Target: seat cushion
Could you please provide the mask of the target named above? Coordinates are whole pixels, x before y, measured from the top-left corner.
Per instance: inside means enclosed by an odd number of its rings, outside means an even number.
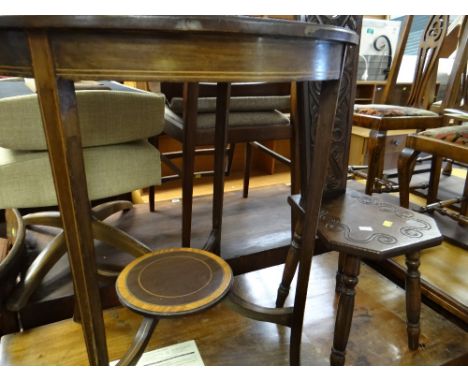
[[[438,128],[426,130],[418,134],[420,135],[442,140],[449,142],[458,144],[468,146],[468,124],[459,125],[449,126]]]
[[[277,111],[271,110],[270,111],[254,112],[233,112],[229,113],[228,141],[232,143],[258,139],[261,136],[264,140],[289,138],[290,132],[290,121],[285,115]],[[197,118],[196,145],[207,145],[214,144],[215,121],[216,117],[215,113],[199,113]],[[174,113],[168,108],[166,108],[165,117],[165,124],[164,131],[170,136],[181,141],[183,140],[183,134],[184,124],[182,118],[178,115]],[[256,138],[248,137],[254,130]]]
[[[146,141],[138,141],[129,143],[87,148],[83,150],[84,156],[89,198],[93,200],[122,194],[137,189],[160,183],[160,156],[158,151]],[[48,154],[46,151],[18,151],[0,148],[0,209],[54,206],[57,202]]]
[[[164,96],[160,94],[102,90],[77,91],[77,100],[83,147],[89,147],[129,142],[146,138],[160,134],[163,130]],[[36,94],[10,97],[0,99],[0,146],[6,148],[14,150],[46,150],[46,144],[38,100]]]
[[[432,111],[427,110],[418,108],[409,107],[394,105],[369,104],[367,105],[354,105],[354,112],[356,113],[375,116],[382,117],[393,117],[416,116],[433,116],[437,118],[438,114]]]
[[[255,96],[233,97],[230,98],[230,111],[269,111],[278,110],[284,112],[289,112],[290,108],[290,95],[285,95],[283,96]],[[216,110],[216,97],[200,97],[198,100],[198,113],[214,113]],[[183,113],[183,99],[179,97],[172,98],[169,106],[171,110],[180,115]]]

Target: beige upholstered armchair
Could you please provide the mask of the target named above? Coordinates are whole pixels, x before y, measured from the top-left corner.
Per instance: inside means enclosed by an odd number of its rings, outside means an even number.
[[[159,134],[163,130],[164,110],[164,96],[135,90],[116,83],[108,83],[105,90],[87,90],[77,91],[77,99],[88,190],[90,200],[97,200],[123,194],[141,188],[160,183],[160,156],[158,150],[148,142],[148,138]],[[25,84],[22,79],[0,80],[0,209],[11,209],[56,206],[57,202],[37,97]],[[18,312],[26,305],[30,296],[46,274],[67,250],[64,236],[61,232],[55,237],[22,274],[12,293],[6,300],[5,305],[8,310]],[[98,205],[92,209],[93,220],[92,225],[95,238],[137,256],[149,252],[149,248],[115,227],[106,224],[101,221],[115,212],[132,208],[132,203],[128,201],[114,201]],[[61,227],[61,220],[58,212],[40,212],[27,215],[22,218],[25,226],[35,224]],[[100,273],[110,276],[113,272],[99,269]]]

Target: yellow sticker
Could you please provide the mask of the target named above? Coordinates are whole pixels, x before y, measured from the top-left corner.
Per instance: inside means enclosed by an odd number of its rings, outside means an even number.
[[[394,224],[392,223],[394,222],[385,220],[382,225],[385,227],[390,227]]]

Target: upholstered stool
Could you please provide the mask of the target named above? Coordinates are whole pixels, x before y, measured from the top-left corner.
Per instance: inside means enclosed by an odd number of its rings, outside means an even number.
[[[419,345],[420,323],[419,325],[421,297],[420,292],[419,251],[440,244],[442,237],[433,219],[426,216],[383,201],[379,198],[372,197],[350,190],[340,197],[325,203],[321,211],[318,232],[320,238],[328,248],[339,252],[339,261],[336,290],[340,295],[335,326],[333,345],[330,358],[331,365],[343,365],[345,361],[345,352],[350,330],[354,307],[355,289],[358,279],[361,258],[380,261],[389,258],[405,254],[407,267],[406,282],[406,304],[408,345],[411,350],[416,350]]]
[[[175,317],[196,313],[212,307],[222,299],[229,291],[233,281],[233,275],[230,267],[222,258],[207,251],[190,248],[167,248],[150,253],[134,260],[122,271],[117,280],[116,287],[118,296],[122,304],[131,310],[145,316],[131,347],[123,358],[119,361],[118,365],[135,365],[143,352],[159,319]]]

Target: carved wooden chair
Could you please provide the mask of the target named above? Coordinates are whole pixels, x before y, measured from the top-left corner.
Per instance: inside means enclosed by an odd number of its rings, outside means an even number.
[[[409,185],[416,159],[421,152],[432,154],[432,160],[428,194],[426,207],[422,209],[427,212],[434,211],[450,216],[463,225],[468,225],[468,175],[465,181],[463,196],[444,201],[438,201],[437,195],[443,157],[457,162],[468,164],[468,110],[467,106],[468,84],[467,66],[468,54],[468,26],[465,22],[453,68],[449,79],[448,90],[442,103],[446,121],[455,124],[438,128],[427,130],[417,134],[410,134],[407,138],[405,148],[400,155],[398,166],[400,189],[400,206],[409,207]],[[461,202],[459,213],[447,208]]]
[[[433,101],[438,60],[441,47],[448,28],[448,16],[434,15],[430,19],[423,34],[419,47],[413,84],[406,106],[372,104],[368,105],[355,105],[352,124],[371,129],[368,150],[368,169],[366,177],[366,193],[370,195],[374,192],[393,191],[397,189],[395,185],[383,179],[383,166],[385,142],[387,131],[392,130],[414,129],[423,130],[442,126],[442,117],[437,113],[427,110]],[[390,86],[396,82],[397,69],[401,63],[402,54],[410,28],[406,24],[399,44],[397,58],[394,62],[388,82],[384,92],[384,97],[388,97]],[[410,17],[407,23],[412,22]]]
[[[435,246],[443,240],[433,219],[384,202],[379,199],[349,189],[345,193],[337,196],[337,192],[329,192],[325,195],[319,219],[317,233],[320,241],[326,249],[339,252],[336,292],[339,297],[333,344],[330,359],[331,365],[343,365],[345,361],[345,353],[350,332],[354,305],[355,288],[357,284],[361,259],[383,260],[391,257],[406,254],[408,269],[406,279],[407,321],[408,346],[413,350],[418,348],[419,338],[420,298],[419,251],[424,248]],[[303,222],[308,214],[304,208],[306,195],[293,195],[289,200],[294,215],[299,218],[294,235],[293,242],[288,253],[281,283],[278,289],[276,307],[282,307],[289,293],[290,286],[297,269],[301,253],[311,240],[315,239],[314,233],[304,228]],[[302,185],[313,182],[317,172],[309,169],[305,182],[301,177]],[[311,158],[306,156],[300,164],[306,167]],[[307,141],[301,138],[300,142]],[[341,116],[344,120],[347,116]]]
[[[164,96],[138,92],[115,83],[110,83],[111,90],[101,90],[77,91],[77,99],[82,130],[83,152],[87,174],[88,189],[90,200],[97,200],[123,194],[160,182],[160,163],[159,152],[148,142],[148,138],[160,133],[163,127]],[[0,209],[55,207],[57,203],[41,119],[37,96],[26,87],[22,79],[0,81],[0,155],[0,177],[2,185],[0,192]],[[63,231],[50,242],[27,269],[23,269],[21,279],[4,302],[10,311],[20,312],[45,275],[67,250]],[[124,232],[103,222],[105,218],[119,211],[132,209],[132,203],[127,201],[115,201],[96,205],[92,210],[93,219],[92,225],[95,238],[136,256],[150,252],[149,248]],[[61,227],[62,223],[59,212],[38,212],[25,215],[21,220],[25,226],[38,225]],[[118,270],[101,268],[99,272],[106,276],[116,276]]]
[[[246,143],[244,167],[244,175],[243,196],[248,197],[249,182],[252,157],[252,147],[258,148],[283,163],[289,164],[290,160],[282,156],[260,143],[267,140],[287,139],[291,138],[291,125],[288,117],[280,111],[288,113],[290,106],[290,83],[279,83],[275,84],[267,83],[261,84],[239,83],[232,85],[232,95],[230,99],[230,107],[227,144],[229,144],[226,174],[230,173],[235,147],[237,143]],[[212,154],[213,150],[209,148],[195,148],[205,146],[213,146],[215,142],[215,133],[216,85],[207,83],[199,84],[198,95],[198,108],[192,115],[187,112],[184,117],[184,106],[182,90],[182,84],[162,83],[161,90],[166,96],[168,104],[166,111],[164,132],[184,145],[184,150],[180,152],[162,153],[162,161],[174,171],[175,175],[163,177],[162,181],[179,178],[184,174],[195,174],[183,178],[183,186],[188,192],[183,194],[191,200],[193,196],[193,176],[211,174],[213,171],[194,173],[194,156],[198,154]],[[185,142],[184,127],[187,123],[194,123],[195,119],[197,125],[194,142]],[[150,210],[154,212],[154,187],[150,187],[149,192]],[[178,168],[172,160],[183,156],[183,169]],[[191,211],[186,210],[183,215],[187,222],[191,222]]]

